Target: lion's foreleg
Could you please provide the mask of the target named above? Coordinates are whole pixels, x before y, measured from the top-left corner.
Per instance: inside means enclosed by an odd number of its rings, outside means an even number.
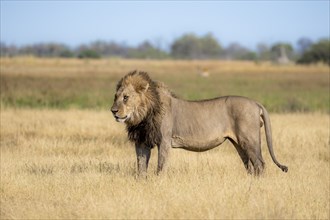
[[[158,148],[158,161],[157,174],[159,174],[167,168],[168,164],[168,159],[170,151],[170,144],[162,143]]]
[[[137,168],[138,176],[146,178],[147,176],[147,170],[150,157],[151,151],[152,150],[148,147],[142,144],[143,145],[136,144],[135,146],[136,150],[137,160]]]

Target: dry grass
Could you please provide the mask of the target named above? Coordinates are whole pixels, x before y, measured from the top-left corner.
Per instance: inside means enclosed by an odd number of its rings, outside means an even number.
[[[170,169],[160,177],[155,175],[157,149],[153,151],[148,180],[139,180],[135,179],[135,153],[131,144],[127,142],[123,125],[114,122],[110,113],[102,111],[72,110],[63,111],[55,110],[18,110],[10,109],[1,109],[1,219],[89,219],[93,218],[130,219],[206,219],[210,218],[261,219],[329,219],[330,184],[329,179],[329,114],[271,114],[273,128],[275,153],[280,162],[289,166],[289,173],[282,173],[272,162],[263,140],[263,153],[266,164],[266,170],[263,176],[258,178],[247,175],[239,158],[233,147],[227,143],[216,149],[203,153],[194,153],[181,150],[172,150]]]

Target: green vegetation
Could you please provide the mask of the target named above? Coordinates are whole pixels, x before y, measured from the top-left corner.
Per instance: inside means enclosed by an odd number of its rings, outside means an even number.
[[[165,52],[159,49],[154,47],[150,42],[146,41],[145,41],[135,49],[136,48],[128,50],[127,56],[128,58],[147,59],[162,59],[169,58],[169,55]]]
[[[322,40],[312,45],[310,49],[306,51],[298,61],[298,63],[306,64],[322,62],[327,64],[330,65],[330,40],[326,39],[324,40]]]
[[[218,58],[222,55],[222,51],[221,47],[215,38],[210,34],[208,34],[202,37],[199,37],[193,34],[186,34],[174,41],[174,42],[171,47],[171,54],[174,58],[185,59],[197,59]]]
[[[101,57],[99,53],[97,51],[90,49],[87,49],[83,50],[79,53],[78,58],[85,59],[83,58],[88,58],[97,59]]]
[[[272,60],[275,60],[280,57],[283,56],[283,50],[284,50],[287,56],[292,60],[294,59],[294,51],[292,46],[288,43],[285,43],[282,42],[274,44],[271,48],[271,52]]]
[[[70,47],[64,44],[51,42],[49,43],[39,43],[19,46],[13,45],[9,45],[0,41],[0,57],[33,56],[46,58],[50,57],[61,58],[70,58],[74,57],[79,58],[110,58],[145,59],[164,59],[207,60],[211,59],[222,60],[240,60],[263,61],[269,61],[282,64],[288,64],[298,61],[298,63],[314,63],[318,62],[329,63],[330,55],[329,39],[314,42],[308,38],[304,37],[300,38],[295,45],[285,42],[276,42],[270,45],[262,42],[258,43],[256,51],[245,47],[236,42],[229,43],[228,45],[222,45],[220,40],[215,36],[210,33],[200,36],[193,33],[188,33],[178,37],[170,43],[165,43],[160,37],[152,41],[148,40],[142,41],[139,45],[133,46],[117,42],[100,40],[94,41],[87,44],[82,44],[76,47]]]
[[[191,100],[204,99],[220,96],[233,95],[246,96],[259,101],[265,105],[270,112],[329,112],[329,67],[324,65],[312,66],[281,66],[264,63],[243,62],[195,61],[150,61],[105,59],[93,60],[63,59],[9,58],[1,58],[1,108],[12,107],[23,108],[88,109],[108,109],[112,104],[116,83],[123,75],[132,70],[136,69],[148,71],[153,78],[167,84],[172,91],[182,98]],[[208,71],[210,75],[204,78],[199,74],[204,71]]]

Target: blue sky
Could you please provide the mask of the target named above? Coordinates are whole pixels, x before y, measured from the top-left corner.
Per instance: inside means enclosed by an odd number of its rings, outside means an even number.
[[[194,33],[198,35],[203,35],[211,31],[223,46],[236,42],[248,47],[254,49],[257,43],[262,42],[269,44],[281,41],[289,42],[295,45],[299,37],[307,37],[315,41],[323,37],[329,37],[329,1],[319,1],[315,0],[305,1],[158,1],[154,2],[148,1],[7,1],[1,0],[1,41],[10,44],[21,45],[40,42],[61,42],[72,46],[76,46],[82,43],[88,43],[98,39],[117,42],[135,46],[145,40],[149,40],[153,43],[157,43],[164,48],[168,47],[174,39],[185,33]]]

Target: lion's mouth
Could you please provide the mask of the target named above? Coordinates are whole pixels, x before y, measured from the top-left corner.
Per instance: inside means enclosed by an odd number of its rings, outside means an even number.
[[[114,115],[115,118],[117,122],[125,122],[128,117],[127,114],[125,117],[121,117]]]

